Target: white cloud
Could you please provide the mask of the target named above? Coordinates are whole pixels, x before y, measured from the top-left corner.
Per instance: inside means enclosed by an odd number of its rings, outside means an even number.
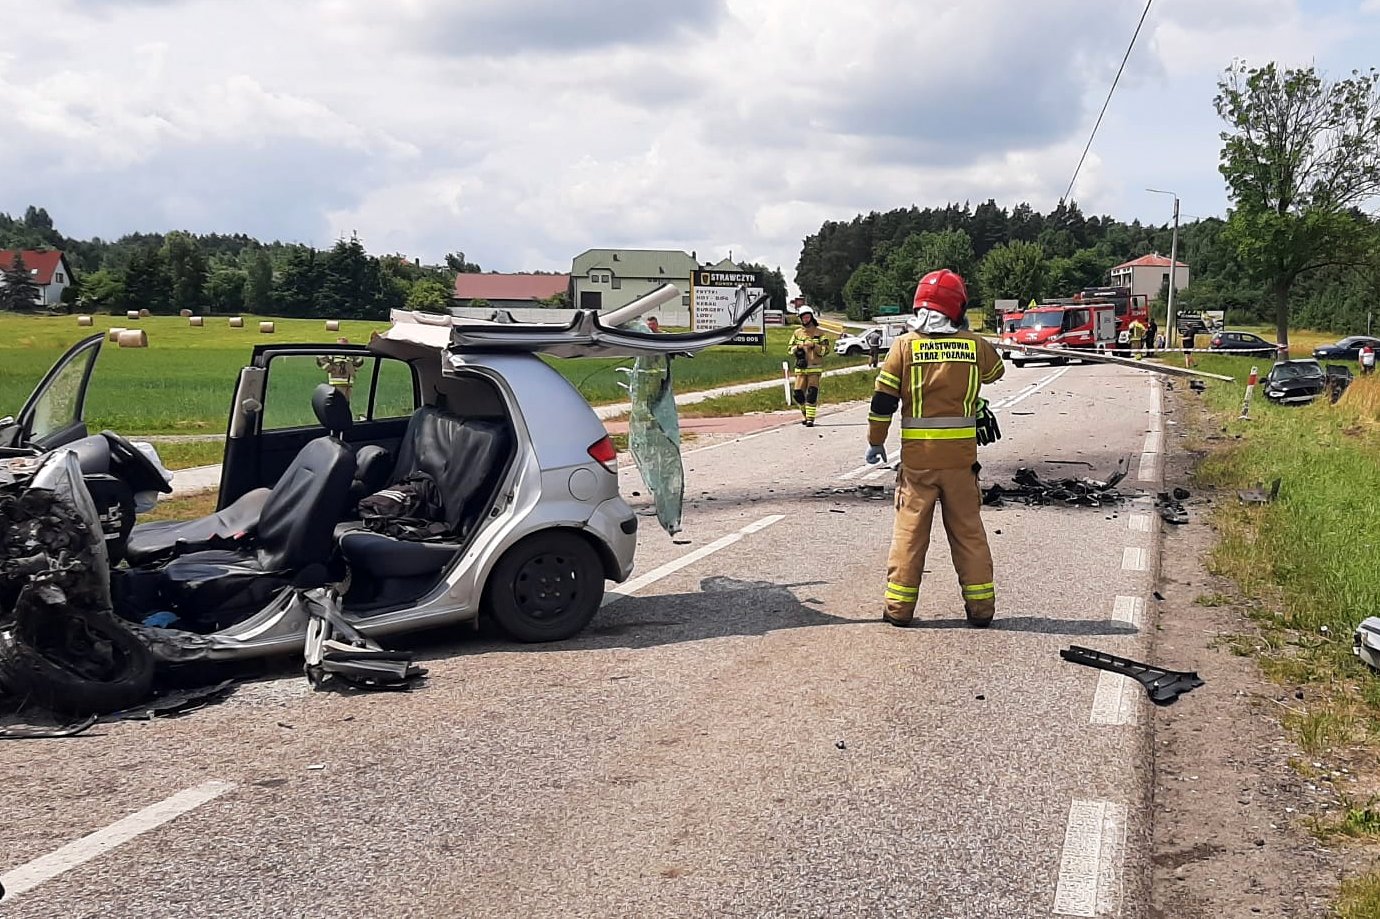
[[[0,38],[0,87],[13,129],[0,146],[0,168],[26,182],[0,186],[0,211],[44,204],[67,234],[107,236],[175,226],[324,244],[355,230],[374,251],[400,250],[429,260],[458,249],[487,267],[560,269],[582,249],[599,245],[676,246],[714,259],[728,253],[793,270],[803,238],[827,219],[848,219],[860,211],[968,200],[1051,207],[1062,194],[1142,6],[1141,0],[853,0],[605,0],[559,5],[534,0],[244,1],[233,5],[191,0],[57,0],[39,24],[21,17]],[[1303,0],[1159,0],[1075,192],[1085,209],[1159,207],[1138,193],[1148,173],[1170,165],[1204,187],[1219,187],[1212,150],[1211,97],[1215,75],[1233,57],[1323,58],[1342,33],[1378,27],[1354,14],[1304,12]]]

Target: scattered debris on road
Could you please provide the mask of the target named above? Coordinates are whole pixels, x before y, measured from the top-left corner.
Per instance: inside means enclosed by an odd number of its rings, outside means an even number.
[[[1083,477],[1071,477],[1048,481],[1041,478],[1032,468],[1022,467],[1015,473],[1012,485],[993,484],[983,491],[983,504],[1000,508],[1006,501],[1019,501],[1028,505],[1051,505],[1058,504],[1098,508],[1114,505],[1128,497],[1115,489],[1128,473],[1130,458],[1124,456],[1118,463],[1117,470],[1104,481]]]
[[[1190,521],[1187,511],[1181,503],[1183,499],[1188,497],[1189,493],[1183,489],[1175,489],[1172,496],[1167,492],[1160,492],[1157,496],[1155,506],[1162,519],[1169,523],[1179,525],[1186,524]]]
[[[1116,673],[1135,679],[1145,687],[1152,702],[1162,706],[1172,704],[1179,695],[1205,685],[1196,672],[1169,670],[1152,665],[1078,646],[1073,646],[1060,652],[1060,657],[1066,661]]]
[[[43,739],[60,738],[76,736],[86,731],[98,721],[97,716],[91,715],[79,721],[68,724],[55,726],[9,725],[0,728],[0,740],[9,739]]]
[[[306,675],[314,690],[333,689],[338,682],[357,689],[392,691],[410,691],[427,670],[412,662],[413,653],[389,651],[348,623],[342,615],[340,594],[328,588],[296,591],[295,600],[305,606],[309,617],[304,651]]]

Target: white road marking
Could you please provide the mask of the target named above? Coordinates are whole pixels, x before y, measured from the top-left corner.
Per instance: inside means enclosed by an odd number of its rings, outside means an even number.
[[[1159,476],[1159,454],[1151,453],[1142,453],[1138,469],[1138,479],[1142,482],[1153,482],[1158,480]]]
[[[1128,527],[1130,531],[1148,533],[1151,531],[1151,527],[1152,521],[1150,516],[1146,514],[1135,513],[1128,516]]]
[[[1134,692],[1140,684],[1124,676],[1101,670],[1098,679],[1089,724],[1116,726],[1134,724],[1139,720],[1139,695]]]
[[[1073,800],[1070,809],[1053,910],[1056,915],[1087,917],[1113,914],[1118,911],[1121,897],[1121,870],[1127,827],[1126,806],[1112,802]]]
[[[786,515],[769,515],[717,540],[622,584],[616,591],[607,592],[601,606],[607,606],[627,597],[691,564],[717,552],[740,541],[747,536],[760,531],[784,519]]]
[[[1054,382],[1067,373],[1072,368],[1064,367],[1029,385],[1011,397],[991,404],[993,412],[1002,410],[1016,404],[1033,395],[1044,387]]]
[[[1114,621],[1125,623],[1138,629],[1142,626],[1145,604],[1144,597],[1118,595],[1115,599],[1112,615]]]
[[[1143,453],[1164,453],[1164,436],[1163,432],[1157,431],[1151,431],[1146,434],[1143,447]]]
[[[841,480],[850,480],[877,469],[877,464],[866,464],[841,474],[838,478]]]
[[[0,884],[4,887],[6,904],[23,893],[119,846],[132,839],[204,804],[232,789],[232,782],[208,781],[177,793],[39,858],[18,867],[0,876]]]
[[[1122,570],[1140,572],[1146,571],[1148,567],[1147,562],[1148,553],[1144,548],[1126,547],[1123,554]]]

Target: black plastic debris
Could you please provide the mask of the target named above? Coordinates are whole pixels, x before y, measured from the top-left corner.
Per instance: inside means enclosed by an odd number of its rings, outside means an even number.
[[[0,727],[0,740],[11,739],[46,739],[72,737],[83,733],[97,722],[97,716],[92,715],[78,721],[67,724],[53,726],[11,725]]]
[[[187,714],[223,700],[241,682],[236,679],[227,679],[218,684],[168,691],[147,702],[104,716],[103,721],[124,720],[151,720],[158,717],[174,717]]]
[[[1271,483],[1268,491],[1260,484],[1250,489],[1238,491],[1238,498],[1242,504],[1268,504],[1276,500],[1279,494],[1282,482],[1281,478],[1276,478]]]
[[[1084,477],[1071,477],[1052,480],[1043,479],[1035,470],[1025,467],[1018,469],[1011,485],[993,484],[983,491],[983,503],[989,506],[1001,506],[1009,500],[1031,505],[1057,505],[1098,508],[1114,505],[1127,498],[1115,488],[1128,473],[1130,457],[1122,457],[1116,469],[1105,481]]]
[[[1172,704],[1179,695],[1205,685],[1196,672],[1171,670],[1078,646],[1059,651],[1061,658],[1070,662],[1127,676],[1140,682],[1146,689],[1152,702],[1162,706]]]
[[[1187,495],[1182,489],[1176,489],[1174,498],[1167,492],[1162,492],[1157,495],[1155,506],[1159,514],[1166,522],[1178,525],[1187,524],[1189,520],[1188,513],[1177,496],[1180,491]]]

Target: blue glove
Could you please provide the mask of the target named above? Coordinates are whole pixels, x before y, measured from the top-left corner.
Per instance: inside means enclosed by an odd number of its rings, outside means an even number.
[[[865,462],[870,465],[874,465],[880,462],[883,463],[888,459],[883,445],[875,445],[868,448],[865,458]]]

